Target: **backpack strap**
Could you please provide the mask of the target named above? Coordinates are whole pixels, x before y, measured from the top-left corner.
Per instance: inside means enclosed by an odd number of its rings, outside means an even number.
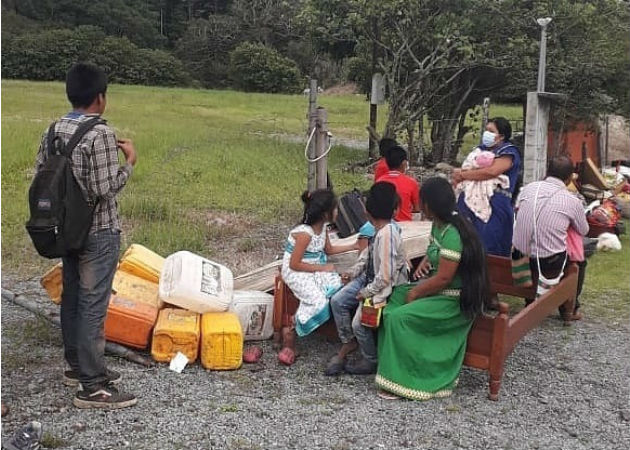
[[[66,157],[70,158],[74,150],[86,133],[99,124],[103,124],[106,122],[99,117],[94,117],[82,122],[81,122],[74,133],[69,140],[64,149],[62,153]]]
[[[57,123],[55,120],[50,126],[47,135],[47,149],[50,155],[54,155],[56,149],[55,146],[55,141],[57,138],[56,134],[55,129]]]

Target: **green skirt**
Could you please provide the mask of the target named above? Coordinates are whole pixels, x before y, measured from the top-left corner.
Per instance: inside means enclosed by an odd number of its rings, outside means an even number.
[[[461,312],[459,304],[459,296],[447,295],[440,295],[419,299],[407,304],[405,298],[412,285],[403,285],[395,288],[383,313],[383,322],[379,330],[378,343],[378,365],[376,384],[382,389],[407,398],[417,400],[425,400],[436,397],[448,397],[457,383],[465,353],[468,335],[473,321],[466,318]]]

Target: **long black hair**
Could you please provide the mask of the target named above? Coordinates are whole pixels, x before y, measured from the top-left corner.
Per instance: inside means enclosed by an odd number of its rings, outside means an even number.
[[[304,191],[301,197],[304,204],[304,211],[301,223],[311,225],[321,220],[332,219],[333,212],[337,206],[337,199],[333,191],[328,189],[320,189],[312,192]]]
[[[476,231],[470,222],[457,213],[455,197],[452,187],[446,179],[439,177],[434,177],[424,181],[420,192],[422,203],[436,219],[445,224],[450,224],[456,228],[459,233],[463,248],[457,272],[461,279],[462,285],[460,300],[460,309],[468,317],[473,318],[482,313],[485,305],[489,300],[490,293],[485,250]]]

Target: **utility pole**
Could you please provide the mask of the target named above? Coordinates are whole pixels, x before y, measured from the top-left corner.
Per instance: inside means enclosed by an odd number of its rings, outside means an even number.
[[[376,130],[377,124],[377,103],[373,97],[375,89],[374,86],[374,77],[376,73],[378,50],[375,40],[372,44],[372,59],[371,63],[372,85],[372,93],[370,97],[370,111],[369,124],[372,129]],[[377,156],[377,144],[370,133],[369,138],[369,157],[375,159]],[[372,18],[372,26],[374,35],[374,39],[378,39],[378,27],[376,18]]]
[[[541,28],[541,34],[540,45],[539,60],[538,71],[537,92],[545,92],[545,81],[546,59],[546,42],[547,40],[546,29],[549,24],[552,20],[552,18],[548,17],[546,18],[541,18],[537,19],[537,23]]]
[[[309,105],[308,110],[308,115],[309,125],[307,139],[312,136],[307,153],[309,161],[308,163],[307,182],[307,189],[310,193],[316,189],[316,163],[310,161],[315,159],[316,149],[315,141],[316,141],[313,131],[316,127],[317,123],[317,89],[318,83],[316,79],[310,79]]]
[[[482,138],[489,119],[489,111],[490,99],[489,97],[485,97],[483,101],[482,112],[482,120],[480,134],[480,145],[482,142]]]
[[[317,114],[316,147],[316,158],[319,158],[316,163],[316,189],[326,189],[328,184],[327,173],[327,156],[325,155],[329,142],[327,123],[327,111],[321,107],[317,107]]]

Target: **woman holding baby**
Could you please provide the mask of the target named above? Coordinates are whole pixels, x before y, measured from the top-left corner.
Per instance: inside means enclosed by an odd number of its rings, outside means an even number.
[[[458,202],[458,211],[475,226],[488,254],[509,256],[511,252],[514,213],[512,200],[517,182],[521,165],[521,158],[518,149],[510,141],[512,130],[509,121],[501,116],[490,120],[482,137],[482,145],[473,150],[460,169],[454,169],[453,182],[459,193]]]

